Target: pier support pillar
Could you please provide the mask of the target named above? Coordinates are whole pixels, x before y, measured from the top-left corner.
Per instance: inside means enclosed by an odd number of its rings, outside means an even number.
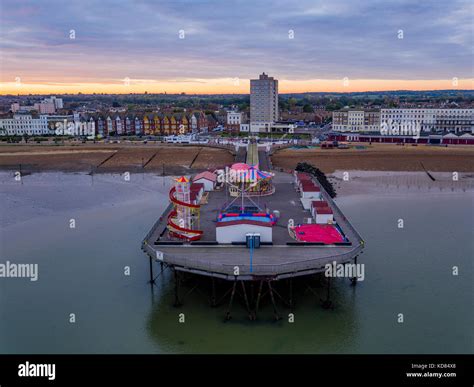
[[[227,321],[231,319],[231,310],[235,293],[237,282],[237,280],[234,280],[232,291],[228,308],[225,318],[226,320]]]
[[[254,281],[251,281],[250,284],[250,303],[253,307],[255,299],[254,294]]]
[[[152,257],[149,257],[149,266],[150,276],[150,280],[149,282],[152,286],[155,282],[153,274],[153,261]]]
[[[259,286],[259,288],[257,296],[255,311],[254,316],[255,320],[257,318],[258,308],[259,310],[259,305],[261,297],[263,285],[263,280],[261,280]]]
[[[273,307],[275,320],[280,320],[281,318],[278,314],[278,312],[276,307],[275,298],[274,300],[273,290],[271,285],[271,281],[269,279],[267,282],[269,290],[269,292],[271,299]]]
[[[179,299],[179,282],[180,282],[178,273],[175,267],[174,269],[175,288],[175,296],[174,307],[178,307],[182,305]]]
[[[330,299],[330,291],[331,281],[331,277],[328,276],[327,279],[327,292],[326,299],[327,300],[323,301],[323,307],[324,309],[328,309],[331,308],[332,304],[332,303]]]
[[[211,299],[210,301],[211,307],[215,307],[217,306],[216,301],[216,294],[215,281],[214,277],[211,277]]]
[[[251,311],[248,299],[245,285],[244,281],[241,281],[241,282],[243,293],[245,303],[248,314],[249,320],[254,320],[252,311]]]

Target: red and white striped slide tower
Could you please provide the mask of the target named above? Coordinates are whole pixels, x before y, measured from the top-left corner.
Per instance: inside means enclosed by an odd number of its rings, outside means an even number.
[[[167,226],[171,236],[190,241],[194,241],[198,240],[202,237],[203,231],[198,229],[199,225],[200,211],[200,204],[192,204],[190,198],[190,183],[189,179],[183,176],[175,180],[175,183],[169,193],[169,198],[175,207],[168,216]]]

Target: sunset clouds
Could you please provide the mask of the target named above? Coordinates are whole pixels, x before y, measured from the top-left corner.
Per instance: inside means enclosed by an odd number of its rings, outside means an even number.
[[[438,2],[388,1],[207,1],[176,0],[164,1],[21,1],[2,0],[0,42],[2,54],[1,93],[120,92],[159,92],[248,93],[248,80],[264,71],[280,79],[280,91],[350,91],[404,89],[442,89],[449,88],[472,89],[472,5],[467,1]]]

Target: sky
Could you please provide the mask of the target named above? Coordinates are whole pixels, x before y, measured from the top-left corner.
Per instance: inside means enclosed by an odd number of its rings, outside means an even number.
[[[362,0],[358,1],[320,0],[227,0],[71,0],[67,1],[47,0],[0,0],[0,94],[57,93],[161,93],[249,93],[249,81],[264,72],[278,79],[280,93],[320,91],[339,92],[395,90],[473,89],[473,1],[408,0]]]

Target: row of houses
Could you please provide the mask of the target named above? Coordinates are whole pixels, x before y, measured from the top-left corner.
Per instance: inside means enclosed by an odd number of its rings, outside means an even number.
[[[97,115],[92,117],[96,125],[95,126],[98,134],[104,136],[113,134],[120,135],[175,135],[201,132],[205,132],[217,126],[217,122],[210,116],[206,116],[203,112],[195,112],[191,114],[180,113],[170,114],[123,114],[118,113],[105,116],[103,115]],[[84,120],[89,119],[84,116]]]
[[[200,111],[189,114],[182,113],[168,114],[160,114],[156,113],[144,114],[125,113],[91,114],[55,115],[42,115],[36,116],[29,114],[15,114],[11,117],[0,119],[0,134],[7,135],[42,135],[54,133],[58,134],[89,135],[96,135],[104,137],[111,135],[174,135],[205,132],[218,126],[217,122],[211,115],[206,115]],[[58,128],[63,128],[64,132],[58,132]],[[70,127],[74,129],[73,133],[69,131]]]

